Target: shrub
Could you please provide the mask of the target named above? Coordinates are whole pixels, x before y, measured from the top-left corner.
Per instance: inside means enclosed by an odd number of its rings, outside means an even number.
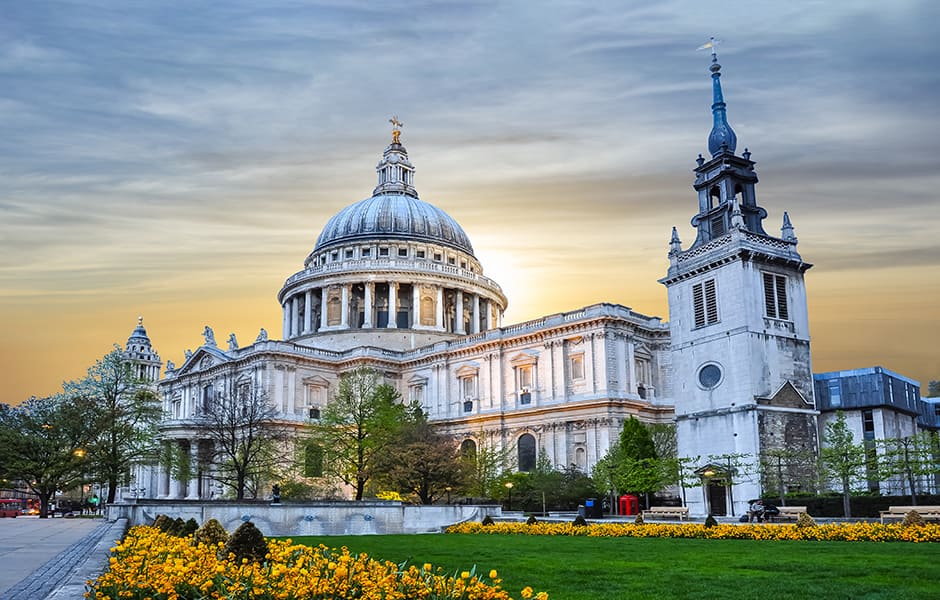
[[[704,525],[705,529],[706,528],[716,527],[718,524],[717,520],[715,519],[713,515],[709,514],[705,520]]]
[[[236,561],[239,562],[243,559],[247,559],[254,562],[262,562],[266,557],[268,550],[267,542],[259,529],[250,521],[246,521],[236,529],[226,544],[224,549],[224,553],[234,555]]]
[[[167,515],[163,514],[159,514],[155,519],[152,526],[163,532],[166,532],[168,527],[172,524],[172,520]]]
[[[807,512],[803,512],[798,515],[795,525],[799,528],[812,527],[816,527],[816,522]]]
[[[180,533],[180,537],[187,537],[191,536],[198,530],[199,526],[194,518],[189,518],[183,525]]]
[[[573,521],[572,525],[574,526],[581,527],[586,526],[588,525],[584,517],[580,515],[577,515]]]
[[[176,519],[172,521],[167,530],[166,533],[173,535],[177,537],[183,537],[183,532],[185,529],[185,523],[180,516],[176,518]]]
[[[228,532],[224,528],[217,520],[213,518],[205,522],[202,527],[195,532],[193,538],[193,545],[203,544],[210,547],[214,547],[221,543],[227,542],[229,538]]]
[[[490,526],[494,525],[494,521],[490,515],[486,515],[482,520],[481,524],[484,526]]]
[[[634,524],[638,525],[642,525],[645,524],[644,517],[643,519],[642,513],[638,512],[634,520]]]
[[[530,515],[526,521],[527,526],[528,525],[533,525],[537,523],[538,523],[538,521],[534,515]]]
[[[912,510],[905,514],[901,525],[908,526],[924,526],[925,522],[920,514],[917,510]]]

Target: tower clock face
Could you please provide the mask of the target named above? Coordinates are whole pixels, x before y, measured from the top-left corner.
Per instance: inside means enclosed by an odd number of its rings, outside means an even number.
[[[701,387],[707,390],[713,389],[720,384],[722,377],[722,370],[717,364],[709,363],[700,368],[698,375],[698,381]]]

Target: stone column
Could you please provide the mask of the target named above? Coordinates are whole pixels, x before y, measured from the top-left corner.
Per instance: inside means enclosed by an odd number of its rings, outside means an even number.
[[[480,332],[480,320],[479,316],[480,306],[480,298],[478,294],[473,294],[472,313],[472,318],[471,329],[470,333],[474,333],[475,334]]]
[[[188,491],[186,499],[191,500],[199,500],[199,480],[198,473],[199,469],[198,440],[194,439],[190,443],[190,478],[188,484]]]
[[[299,334],[299,296],[294,296],[291,301],[291,336],[293,337]]]
[[[320,328],[321,331],[325,329],[328,325],[327,314],[327,297],[328,295],[326,286],[320,289],[321,293],[321,308],[320,317],[321,321]]]
[[[303,333],[308,333],[312,331],[312,290],[308,289],[305,294],[305,305],[304,318]]]
[[[416,329],[421,327],[421,313],[420,290],[420,286],[414,282],[412,284],[413,291],[412,310],[412,329]]]
[[[463,315],[463,291],[458,289],[456,291],[454,332],[458,334],[465,334]]]
[[[178,478],[173,476],[170,471],[168,475],[169,480],[167,494],[167,499],[178,499],[180,496],[180,482]],[[179,444],[179,440],[172,440],[171,444],[175,444],[178,448]]]
[[[373,308],[374,286],[374,282],[366,282],[364,286],[364,319],[363,328],[373,328]]]
[[[437,330],[442,331],[444,330],[444,302],[443,287],[438,285],[437,290],[436,315],[435,325]]]
[[[627,388],[628,393],[638,394],[637,381],[637,377],[635,359],[635,345],[632,339],[627,342],[627,358],[629,377]]]
[[[341,328],[350,328],[349,319],[350,284],[343,284],[341,290]]]
[[[488,330],[494,328],[493,315],[493,302],[490,298],[486,302],[486,327]]]
[[[283,307],[283,316],[282,335],[282,339],[287,339],[290,335],[289,326],[290,320],[290,309],[289,311],[290,304],[290,300],[285,300]]]
[[[389,282],[388,303],[388,319],[387,328],[397,328],[397,300],[398,282]]]

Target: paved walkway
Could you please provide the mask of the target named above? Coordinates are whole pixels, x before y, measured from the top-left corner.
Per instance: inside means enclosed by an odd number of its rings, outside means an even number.
[[[78,570],[101,543],[112,545],[115,541],[103,539],[113,527],[103,519],[82,519],[19,517],[0,519],[0,600],[37,600],[45,598],[66,583],[70,575]]]

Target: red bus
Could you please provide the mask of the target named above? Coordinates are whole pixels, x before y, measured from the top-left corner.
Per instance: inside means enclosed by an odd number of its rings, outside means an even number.
[[[10,517],[14,518],[23,513],[27,507],[27,499],[9,498],[2,498],[0,501],[0,518],[6,517]]]

